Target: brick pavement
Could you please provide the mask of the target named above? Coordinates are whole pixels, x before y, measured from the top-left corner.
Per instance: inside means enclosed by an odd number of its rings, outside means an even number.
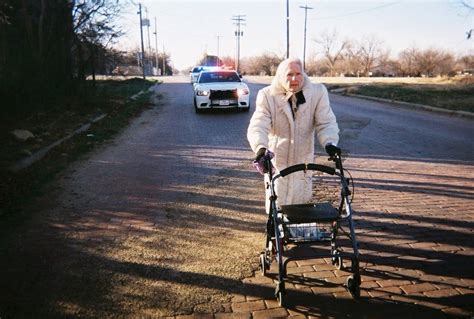
[[[353,207],[356,211],[355,220],[361,256],[361,297],[359,301],[353,301],[343,285],[349,273],[335,269],[328,259],[319,259],[291,262],[288,266],[287,288],[288,292],[288,308],[280,308],[273,295],[277,264],[273,263],[268,277],[264,277],[257,271],[253,277],[245,279],[246,295],[234,295],[231,305],[225,306],[230,312],[206,315],[179,316],[175,318],[274,318],[278,317],[305,318],[433,318],[459,317],[472,318],[474,306],[474,273],[471,268],[473,257],[474,172],[468,163],[438,162],[423,159],[417,160],[354,157],[348,160],[345,165],[352,173],[355,180],[355,195]]]
[[[77,303],[76,315],[103,304],[107,309],[129,311],[131,317],[146,308],[139,301],[149,301],[152,306],[163,292],[170,293],[169,282],[154,274],[160,269],[180,282],[191,282],[198,286],[199,279],[208,279],[216,285],[215,289],[235,294],[237,283],[223,276],[200,276],[201,263],[189,264],[197,268],[179,269],[183,263],[175,263],[176,269],[152,267],[147,247],[159,248],[189,245],[189,250],[194,251],[196,239],[171,243],[162,226],[171,227],[177,210],[169,210],[165,204],[192,201],[202,190],[190,187],[188,177],[196,186],[207,181],[208,176],[222,177],[222,186],[230,185],[227,180],[238,179],[241,184],[239,197],[215,183],[220,192],[208,200],[223,211],[215,228],[226,232],[230,238],[238,238],[255,253],[255,263],[258,262],[258,248],[254,249],[253,234],[259,228],[263,216],[250,214],[259,203],[252,192],[262,184],[244,167],[234,170],[236,162],[246,160],[249,153],[239,121],[249,122],[246,118],[233,116],[232,127],[223,115],[198,117],[190,116],[185,129],[176,129],[177,122],[169,121],[170,108],[162,108],[153,125],[138,121],[135,126],[153,127],[155,131],[141,130],[139,135],[123,136],[114,147],[96,157],[73,176],[74,189],[64,197],[65,205],[48,220],[39,215],[48,228],[35,228],[22,236],[31,240],[18,242],[34,252],[38,233],[52,238],[43,242],[41,259],[32,254],[33,260],[19,260],[23,266],[6,273],[23,277],[30,269],[51,269],[48,275],[32,276],[32,282],[12,283],[4,300],[18,299],[16,314],[36,297],[36,305],[42,306],[43,286],[54,279],[59,292],[57,300]],[[348,274],[333,267],[329,260],[320,259],[289,263],[288,272],[288,308],[279,307],[273,295],[275,271],[273,266],[268,277],[264,277],[258,272],[244,280],[242,292],[211,314],[194,314],[174,318],[264,318],[283,317],[306,318],[417,318],[472,317],[474,300],[474,277],[469,265],[473,259],[473,222],[474,174],[471,163],[353,155],[345,162],[356,180],[354,204],[356,227],[361,250],[362,298],[354,302],[343,285]],[[133,288],[133,296],[140,308],[130,308],[130,294],[121,294],[110,288],[109,277],[118,273],[121,282]],[[135,244],[141,240],[144,246],[126,246],[126,258],[98,258],[107,254],[109,245],[128,243]],[[76,298],[76,291],[98,297],[95,304],[81,303]],[[226,124],[225,134],[214,134],[216,122]],[[147,295],[142,283],[153,281],[152,294]],[[77,265],[78,269],[60,277],[61,269]],[[84,269],[93,269],[85,280],[75,274],[84,274]],[[222,167],[228,168],[229,175],[216,175]],[[220,147],[230,140],[236,141],[228,149]],[[185,217],[206,210],[200,206]],[[66,247],[60,246],[63,234],[68,239]],[[106,299],[112,292],[117,293],[113,302]],[[171,172],[162,167],[180,167]],[[207,292],[210,286],[203,285],[202,291]],[[195,143],[189,143],[193,136],[197,136]],[[232,254],[231,259],[241,257]],[[87,261],[87,268],[81,263]]]

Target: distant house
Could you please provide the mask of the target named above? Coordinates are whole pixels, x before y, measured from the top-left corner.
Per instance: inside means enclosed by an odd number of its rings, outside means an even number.
[[[117,65],[112,71],[112,75],[129,76],[143,75],[143,71],[142,68],[138,66],[126,65]]]
[[[462,72],[463,75],[473,75],[474,73],[474,68],[470,68],[472,69],[464,69]]]

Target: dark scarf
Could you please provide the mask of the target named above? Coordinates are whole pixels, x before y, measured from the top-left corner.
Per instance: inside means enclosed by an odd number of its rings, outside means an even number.
[[[300,104],[304,104],[306,101],[302,90],[301,90],[291,96],[288,101],[289,101],[290,108],[292,112],[293,118],[294,119],[295,119],[295,115],[297,111]]]

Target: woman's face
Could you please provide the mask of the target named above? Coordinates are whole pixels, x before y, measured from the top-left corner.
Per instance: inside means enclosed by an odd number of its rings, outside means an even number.
[[[289,90],[294,92],[299,90],[302,87],[303,77],[301,68],[299,64],[295,62],[296,63],[290,63],[288,66],[288,70],[286,74],[287,82],[287,84],[289,88]]]

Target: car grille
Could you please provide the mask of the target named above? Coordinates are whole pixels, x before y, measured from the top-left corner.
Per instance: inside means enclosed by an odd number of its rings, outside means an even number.
[[[213,100],[221,100],[225,99],[230,100],[234,100],[238,98],[237,90],[211,90],[210,95],[210,99]]]

